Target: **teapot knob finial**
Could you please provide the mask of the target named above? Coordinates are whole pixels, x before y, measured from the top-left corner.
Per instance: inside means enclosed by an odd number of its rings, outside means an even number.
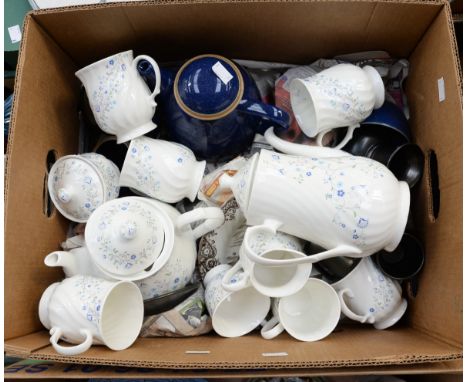
[[[137,226],[135,222],[131,221],[127,221],[121,225],[120,228],[120,235],[122,239],[127,240],[131,240],[136,237],[137,231]]]
[[[71,198],[71,194],[68,190],[64,188],[60,188],[58,191],[58,196],[60,200],[62,203],[66,203],[70,202]]]

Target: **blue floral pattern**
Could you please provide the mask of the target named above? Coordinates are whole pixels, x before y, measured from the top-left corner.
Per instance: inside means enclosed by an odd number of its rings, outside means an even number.
[[[94,89],[91,95],[90,100],[91,107],[94,113],[97,122],[104,131],[112,131],[109,120],[109,113],[117,107],[117,96],[123,91],[128,68],[126,63],[128,59],[127,55],[123,54],[119,54],[108,58],[105,64],[105,71],[101,74],[98,77],[99,86]]]
[[[335,78],[326,73],[320,73],[302,80],[311,85],[315,91],[319,94],[324,103],[329,107],[340,120],[346,121],[350,125],[363,120],[369,116],[372,110],[368,102],[362,102],[362,94],[356,94],[356,85],[355,81],[347,81]]]
[[[365,174],[366,178],[377,179],[384,177],[385,175],[381,164],[364,158],[347,156],[323,159],[319,158],[284,155],[272,153],[260,157],[262,162],[259,166],[270,169],[277,175],[286,177],[300,184],[309,184],[312,190],[322,183],[326,188],[322,196],[322,202],[329,204],[334,211],[332,222],[340,228],[353,242],[362,247],[366,247],[366,230],[372,223],[366,212],[366,205],[369,198],[369,185],[353,181],[361,177],[347,177],[347,172],[351,170]]]
[[[176,177],[187,171],[187,168],[192,169],[197,162],[193,152],[185,146],[171,142],[157,140],[159,146],[165,143],[170,143],[170,155],[163,157],[161,152],[156,152],[155,147],[151,147],[153,139],[143,137],[132,140],[130,148],[130,152],[126,159],[127,162],[125,166],[132,170],[132,174],[127,173],[126,176],[130,176],[132,181],[132,187],[143,193],[156,199],[165,200],[166,187],[165,185],[168,181],[166,178],[167,173],[161,174],[162,169],[155,166],[155,160],[165,160],[165,165]],[[173,163],[166,163],[169,161]]]
[[[127,274],[130,269],[138,268],[137,272],[147,267],[153,263],[161,251],[164,240],[164,230],[160,223],[158,215],[144,203],[138,202],[135,200],[129,201],[124,199],[116,199],[112,202],[106,204],[106,208],[102,213],[97,216],[97,220],[93,223],[93,227],[97,227],[98,232],[94,232],[93,234],[97,251],[91,254],[98,257],[99,264],[105,264],[107,269],[117,274]],[[127,247],[120,246],[115,237],[115,228],[117,224],[119,228],[128,228],[129,232],[118,232],[124,237],[131,239],[137,235],[139,235],[135,220],[140,221],[145,231],[144,237],[140,234],[139,239],[143,242],[130,249]]]
[[[94,210],[106,201],[104,194],[104,186],[101,182],[99,176],[92,165],[78,156],[66,156],[58,160],[51,169],[49,184],[49,193],[54,203],[61,212],[71,219],[75,219],[79,221],[86,221]],[[71,196],[70,192],[74,192],[76,194]],[[80,192],[77,199],[76,192]]]
[[[102,155],[95,153],[87,153],[80,155],[84,158],[87,159],[93,163],[98,169],[100,174],[104,181],[106,191],[105,200],[111,200],[117,198],[120,190],[119,183],[120,172],[117,166],[111,161]]]
[[[74,286],[81,305],[80,308],[81,314],[85,317],[87,321],[93,322],[95,325],[99,325],[101,318],[103,305],[102,296],[104,295],[105,289],[104,284],[109,282],[90,276],[76,276]]]

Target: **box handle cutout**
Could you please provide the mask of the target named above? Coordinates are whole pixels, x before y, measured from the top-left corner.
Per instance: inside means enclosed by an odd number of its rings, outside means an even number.
[[[49,194],[48,189],[48,180],[49,172],[51,168],[57,159],[57,152],[54,150],[49,150],[46,157],[46,173],[44,177],[43,190],[43,212],[46,217],[50,218],[54,212],[55,208]]]
[[[428,150],[428,162],[429,172],[428,170],[429,178],[428,180],[429,184],[430,199],[429,208],[429,217],[432,222],[435,222],[438,217],[440,209],[440,193],[439,184],[438,167],[438,163],[437,156],[434,150]]]

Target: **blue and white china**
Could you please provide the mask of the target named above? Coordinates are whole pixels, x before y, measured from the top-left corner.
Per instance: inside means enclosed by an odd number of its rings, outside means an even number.
[[[100,154],[90,153],[65,156],[58,159],[54,164],[50,170],[48,178],[48,191],[52,201],[61,214],[70,220],[81,223],[86,222],[92,213],[101,205],[107,201],[117,198],[119,193],[119,183],[120,172],[116,165]]]
[[[250,168],[248,177],[223,175],[221,179],[221,185],[232,188],[235,198],[239,192],[244,203],[240,204],[249,225],[262,225],[264,230],[274,232],[278,230],[311,242],[325,249],[323,252],[302,258],[284,260],[270,259],[258,255],[251,251],[246,252],[252,261],[266,265],[297,264],[308,262],[315,262],[331,257],[339,256],[362,257],[370,255],[382,249],[392,251],[397,247],[403,234],[409,213],[410,195],[407,183],[398,181],[392,173],[383,165],[371,159],[352,156],[339,150],[288,143],[276,137],[283,145],[279,149],[291,146],[314,152],[318,155],[311,157],[286,155],[263,149],[259,155],[251,158],[247,164]],[[267,139],[276,149],[276,140],[268,138],[270,130],[266,134]]]
[[[354,129],[371,114],[373,109],[379,109],[385,101],[385,90],[383,82],[377,70],[370,66],[360,67],[350,64],[338,64],[306,79],[294,79],[290,84],[291,104],[294,115],[302,131],[309,137],[317,137],[317,142],[321,147],[323,136],[332,129],[347,126],[347,133],[341,143],[336,146],[337,149],[342,148],[352,137]]]
[[[181,215],[174,207],[156,200],[150,200],[151,203],[165,211],[172,221],[175,227],[175,239],[171,254],[165,265],[155,274],[142,280],[136,281],[136,283],[142,293],[144,300],[148,300],[185,287],[190,281],[195,268],[197,257],[197,253],[196,240],[203,235],[220,225],[224,222],[224,217],[222,212],[219,208],[211,207],[195,210],[206,213],[211,213],[212,225],[207,225],[201,230],[192,230],[189,225],[179,226],[177,222]],[[193,212],[197,214],[200,212]]]
[[[223,279],[223,288],[229,291],[237,291],[252,286],[262,294],[271,297],[281,297],[293,294],[300,290],[305,284],[309,278],[312,268],[312,264],[302,264],[295,266],[282,266],[272,267],[254,263],[249,258],[245,252],[252,251],[259,256],[265,256],[276,259],[287,259],[307,256],[301,252],[305,243],[302,240],[290,235],[280,232],[273,233],[262,230],[261,227],[248,227],[245,233],[244,238],[239,254],[240,259],[225,275]],[[232,281],[233,277],[241,271],[240,276],[235,278],[236,281]]]
[[[201,55],[188,60],[177,72],[174,79],[163,79],[161,84],[171,87],[168,89],[163,87],[161,94],[162,117],[169,129],[170,140],[180,143],[190,148],[198,158],[213,161],[235,157],[245,151],[252,142],[255,133],[263,133],[269,126],[274,125],[285,129],[289,127],[289,114],[273,106],[261,102],[258,90],[254,82],[245,70],[227,58],[216,55]],[[151,76],[148,65],[139,65],[140,73]],[[171,76],[173,72],[168,70],[163,72],[163,76]]]
[[[75,74],[84,85],[93,114],[98,125],[104,132],[117,136],[117,143],[122,143],[152,131],[156,126],[152,121],[156,106],[155,97],[160,91],[160,74],[158,65],[152,58],[146,55],[141,55],[134,58],[132,50],[116,54],[96,62],[79,70]],[[143,58],[153,66],[156,78],[154,90],[151,92],[137,71],[137,64]]]
[[[143,300],[140,292],[134,283],[126,281],[113,282],[86,275],[77,275],[51,285],[44,291],[39,304],[39,317],[41,322],[50,332],[50,341],[55,350],[60,354],[70,356],[86,352],[93,344],[104,345],[113,350],[122,350],[128,348],[137,338],[142,326],[144,311]],[[75,345],[68,347],[58,343],[60,339]]]
[[[99,269],[93,262],[87,248],[85,246],[74,248],[68,251],[55,251],[50,253],[45,257],[44,262],[45,265],[51,267],[62,267],[63,270],[66,277],[71,277],[77,275],[87,275],[115,281],[99,270]]]
[[[254,288],[250,287],[237,291],[226,291],[222,285],[222,280],[225,274],[232,267],[227,264],[221,264],[211,269],[206,275],[203,281],[205,286],[205,302],[210,316],[211,316],[213,328],[219,336],[228,337],[238,337],[246,334],[252,331],[264,321],[270,309],[270,298],[263,295]]]
[[[143,194],[167,203],[176,203],[186,197],[193,202],[197,196],[201,181],[203,177],[206,165],[205,161],[198,162],[191,150],[180,144],[162,140],[145,137],[139,137],[131,141],[122,169],[119,182],[120,186],[127,186]]]
[[[337,291],[340,299],[342,312],[349,318],[359,322],[372,324],[377,329],[385,329],[393,325],[398,322],[405,312],[407,308],[407,303],[406,299],[402,298],[402,288],[398,282],[387,277],[378,269],[370,257],[362,258],[358,265],[345,277],[331,286]]]
[[[176,232],[184,232],[189,229],[192,222],[202,221],[201,225],[190,231],[193,237],[198,237],[222,224],[224,216],[221,210],[217,207],[197,208],[179,216],[175,219],[171,218],[165,206],[149,198],[139,197],[123,197],[104,204],[93,213],[88,222],[85,229],[85,235],[86,245],[93,261],[100,271],[114,279],[135,281],[147,278],[155,274],[165,266],[174,253]]]

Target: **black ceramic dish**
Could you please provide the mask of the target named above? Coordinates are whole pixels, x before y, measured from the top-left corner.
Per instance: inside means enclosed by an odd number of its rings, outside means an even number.
[[[182,302],[192,294],[200,287],[200,282],[195,284],[190,284],[182,288],[151,299],[145,300],[144,303],[144,315],[146,316],[158,314],[170,310]]]
[[[392,252],[381,251],[374,255],[373,258],[376,264],[385,275],[396,280],[406,280],[415,277],[421,270],[424,264],[425,256],[423,245],[416,237],[408,233],[405,233],[398,247]]]

